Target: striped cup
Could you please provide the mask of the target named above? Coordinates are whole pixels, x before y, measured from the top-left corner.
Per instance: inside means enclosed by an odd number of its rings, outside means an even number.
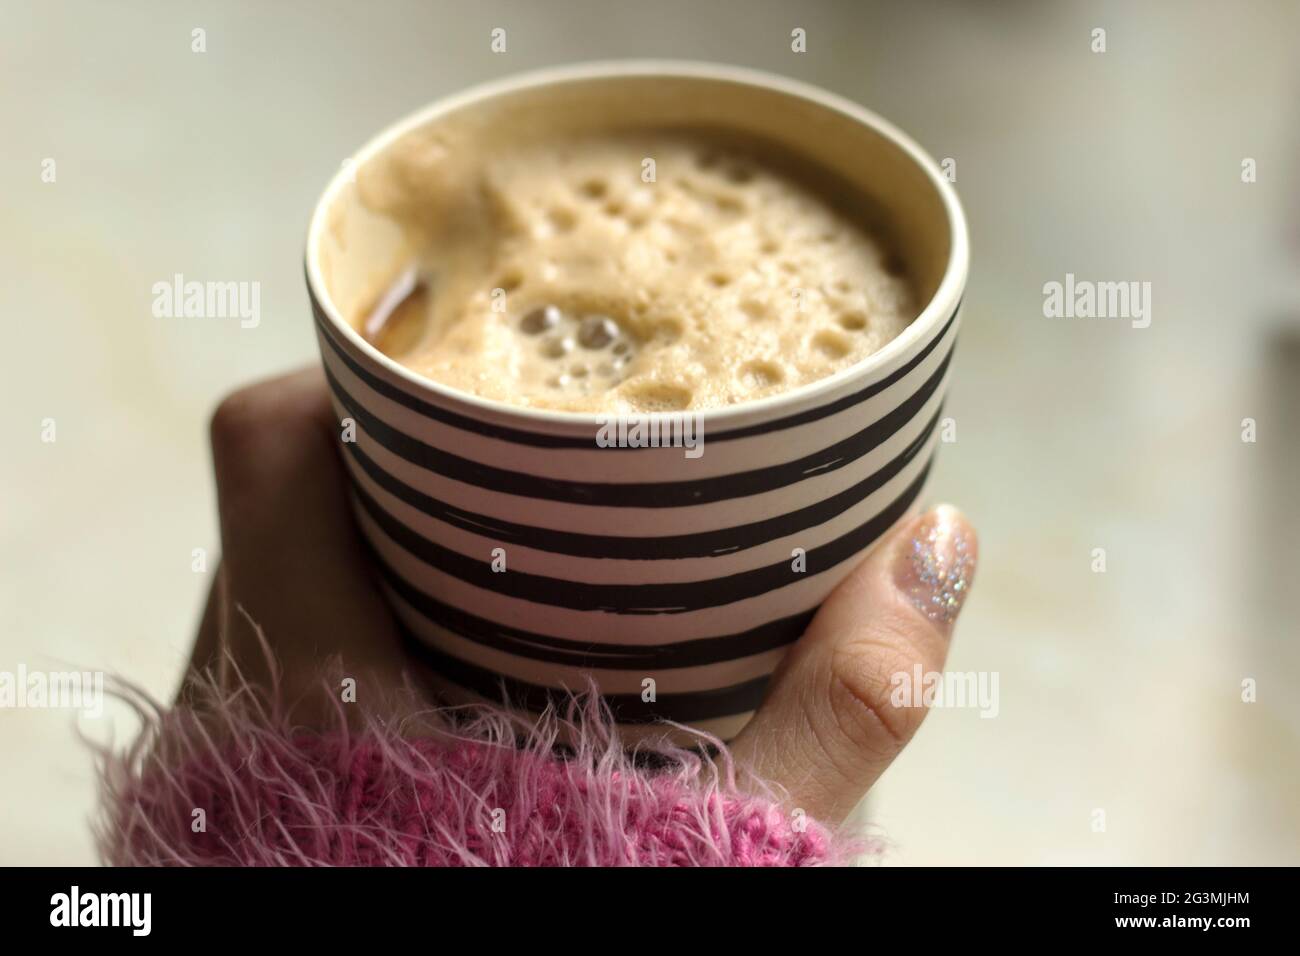
[[[970,254],[959,200],[933,160],[897,129],[849,101],[792,81],[730,67],[662,62],[625,62],[551,70],[488,85],[436,103],[379,135],[329,184],[312,217],[306,253],[307,278],[320,348],[342,431],[357,513],[405,638],[454,699],[503,699],[537,712],[594,681],[628,737],[666,720],[731,738],[761,702],[770,674],[826,596],[918,499],[933,461]],[[881,350],[840,373],[779,395],[701,413],[702,455],[679,447],[607,447],[609,421],[600,416],[517,407],[469,395],[420,377],[373,348],[349,323],[380,276],[399,271],[408,252],[400,229],[360,203],[356,171],[404,134],[431,124],[488,114],[522,124],[599,128],[612,124],[722,127],[775,141],[836,174],[875,206],[924,307],[908,328]]]

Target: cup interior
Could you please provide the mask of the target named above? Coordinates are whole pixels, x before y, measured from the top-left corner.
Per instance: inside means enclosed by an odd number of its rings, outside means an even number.
[[[964,285],[967,255],[965,225],[956,196],[932,159],[894,127],[853,103],[792,81],[732,68],[665,63],[623,63],[570,68],[525,76],[480,88],[440,102],[386,130],[367,145],[330,184],[313,217],[307,248],[308,279],[327,317],[353,344],[402,377],[411,377],[353,331],[357,317],[372,306],[414,255],[408,230],[381,210],[392,200],[393,172],[388,163],[399,142],[407,155],[424,149],[432,155],[449,143],[469,143],[486,155],[526,138],[635,127],[706,128],[772,144],[824,174],[855,199],[898,256],[923,309],[906,331],[884,348],[835,376],[756,403],[797,401],[801,394],[827,387],[870,366],[888,364],[950,314]],[[530,417],[583,418],[579,413],[513,409]],[[472,404],[495,406],[498,402],[460,395]],[[421,379],[433,392],[455,391]]]

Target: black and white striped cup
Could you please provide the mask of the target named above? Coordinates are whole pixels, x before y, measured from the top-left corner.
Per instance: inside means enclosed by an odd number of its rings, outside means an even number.
[[[440,101],[380,134],[328,185],[309,230],[306,269],[320,347],[338,415],[354,422],[354,439],[343,444],[360,520],[409,643],[461,699],[510,700],[537,712],[594,679],[628,737],[666,719],[731,738],[758,707],[771,672],[829,592],[918,499],[935,454],[970,252],[958,197],[933,160],[899,130],[851,102],[797,82],[730,67],[634,61],[566,68],[505,80]],[[704,454],[689,458],[680,447],[600,447],[600,416],[516,407],[459,392],[410,372],[371,346],[344,319],[373,288],[374,275],[400,268],[401,230],[361,206],[353,173],[408,131],[485,109],[533,123],[554,113],[582,123],[724,127],[777,141],[834,172],[877,204],[924,308],[903,334],[856,366],[782,395],[702,413]]]

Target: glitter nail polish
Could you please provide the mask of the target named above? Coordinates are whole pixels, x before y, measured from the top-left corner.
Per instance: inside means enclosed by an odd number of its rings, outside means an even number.
[[[912,536],[904,545],[896,560],[896,582],[912,603],[933,621],[947,627],[954,621],[965,601],[973,580],[977,551],[974,532],[957,510],[947,506],[941,506],[923,516],[914,527]]]

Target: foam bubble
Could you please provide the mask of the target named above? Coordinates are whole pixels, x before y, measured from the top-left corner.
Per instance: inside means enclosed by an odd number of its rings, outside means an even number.
[[[636,353],[636,343],[615,318],[602,313],[563,309],[553,304],[543,304],[527,309],[514,326],[524,339],[519,345],[521,368],[534,370],[536,378],[544,382],[549,390],[580,396],[608,390],[621,382],[626,367]]]
[[[526,335],[536,335],[554,328],[559,324],[561,317],[559,310],[552,306],[546,306],[532,309],[520,320],[519,328]]]
[[[777,362],[766,360],[755,360],[742,365],[742,381],[747,388],[755,391],[768,388],[781,384],[785,378],[785,372]]]
[[[680,411],[690,407],[693,397],[692,390],[686,385],[663,381],[645,381],[633,383],[620,393],[637,411],[647,412],[666,411]]]
[[[606,316],[594,315],[585,317],[579,326],[577,336],[578,343],[584,348],[590,350],[599,350],[611,345],[620,335],[619,327],[614,321]]]
[[[851,350],[852,346],[848,339],[841,333],[833,330],[822,330],[815,334],[812,341],[813,346],[826,357],[833,359],[840,359]]]

